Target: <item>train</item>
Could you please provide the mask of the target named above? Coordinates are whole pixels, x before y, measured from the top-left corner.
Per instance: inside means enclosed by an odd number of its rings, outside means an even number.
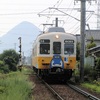
[[[76,38],[73,34],[67,33],[65,32],[64,28],[56,26],[55,27],[51,27],[48,29],[49,30],[38,35],[36,39],[33,44],[32,51],[32,65],[34,70],[39,76],[43,77],[47,77],[52,76],[54,79],[55,75],[56,77],[64,80],[69,80],[71,78],[74,71],[76,67]]]

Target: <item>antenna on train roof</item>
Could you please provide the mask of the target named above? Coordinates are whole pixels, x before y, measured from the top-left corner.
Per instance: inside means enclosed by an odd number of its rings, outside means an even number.
[[[57,17],[55,21],[56,21],[55,27],[58,27],[58,18]]]
[[[58,20],[57,16],[54,21],[53,19],[53,23],[55,24],[55,27],[58,27],[58,22],[60,22],[60,23],[65,21],[61,20]]]
[[[58,27],[58,18],[57,18],[53,21],[55,21],[55,27]],[[53,24],[43,24],[43,26],[44,26],[48,25],[53,26]]]

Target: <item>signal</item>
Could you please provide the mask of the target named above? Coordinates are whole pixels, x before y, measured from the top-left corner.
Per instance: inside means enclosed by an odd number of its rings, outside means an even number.
[[[17,38],[19,39],[19,60],[21,63],[22,56],[21,55],[21,51],[22,53],[21,49],[22,45],[21,47],[21,37]]]

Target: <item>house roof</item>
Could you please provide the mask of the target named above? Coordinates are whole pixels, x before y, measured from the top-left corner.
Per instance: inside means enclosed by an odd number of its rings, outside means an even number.
[[[100,30],[86,30],[86,34],[85,32],[86,36],[86,39],[89,40],[91,39],[92,36],[95,41],[97,40],[100,40]]]
[[[87,34],[85,36],[86,40],[90,40],[92,36],[95,41],[100,41],[100,30],[86,30],[85,34]],[[76,37],[77,41],[80,41],[80,34],[76,34]]]

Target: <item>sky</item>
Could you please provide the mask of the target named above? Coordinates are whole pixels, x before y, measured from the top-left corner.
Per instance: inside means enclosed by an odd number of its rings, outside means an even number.
[[[59,17],[57,18],[61,21],[59,21],[59,26],[61,26],[65,28],[66,32],[68,32],[74,34],[80,33],[80,21],[77,20],[71,17],[74,17],[78,19],[80,19],[80,9],[79,11],[80,5],[80,1],[76,2],[73,0],[0,0],[0,36],[4,35],[5,34],[10,30],[16,26],[18,24],[24,21],[27,21],[32,23],[36,26],[42,30],[44,29],[44,28],[42,24],[49,24],[54,23],[55,17]],[[87,22],[85,23],[88,23],[91,29],[96,29],[97,25],[97,15],[96,17],[97,11],[97,4],[94,2],[91,3],[93,4],[87,3],[86,4],[86,8],[88,12],[87,12],[86,16]],[[59,11],[58,11],[53,8],[58,8],[62,11],[66,13],[66,14],[63,13]],[[47,9],[51,7],[54,9],[49,9]],[[40,15],[40,16],[38,15],[39,13]],[[45,28],[47,28],[46,26]],[[62,8],[64,9],[61,9]],[[69,15],[71,16],[68,16]]]

